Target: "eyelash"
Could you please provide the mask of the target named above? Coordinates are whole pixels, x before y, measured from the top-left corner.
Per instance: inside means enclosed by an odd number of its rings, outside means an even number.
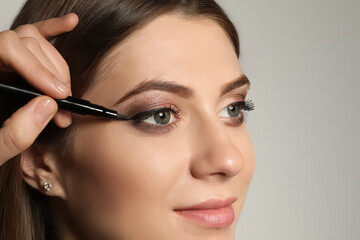
[[[132,120],[130,121],[134,126],[139,128],[144,131],[159,132],[167,132],[176,127],[177,127],[177,123],[163,124],[155,124],[147,123],[142,121],[152,116],[156,113],[169,111],[173,113],[177,119],[181,116],[180,110],[174,105],[170,104],[170,105],[160,108],[153,109],[146,111],[138,113],[131,117]],[[243,122],[247,123],[248,115],[245,111],[250,111],[254,110],[255,106],[251,99],[243,101],[239,101],[229,104],[226,108],[232,105],[240,105],[240,110],[239,117],[226,117],[231,119],[230,126],[240,126]]]

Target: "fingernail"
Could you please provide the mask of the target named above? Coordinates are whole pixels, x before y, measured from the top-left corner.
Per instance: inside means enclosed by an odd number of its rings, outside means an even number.
[[[70,87],[61,81],[57,79],[55,79],[54,82],[55,85],[61,92],[66,93],[70,91]]]
[[[40,124],[42,125],[48,122],[52,116],[53,116],[56,109],[56,107],[53,101],[49,99],[41,99],[36,105],[34,108],[33,112],[35,120]]]

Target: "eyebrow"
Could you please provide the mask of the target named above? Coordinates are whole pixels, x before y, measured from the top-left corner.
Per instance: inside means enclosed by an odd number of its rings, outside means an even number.
[[[113,106],[117,105],[125,101],[134,96],[147,91],[156,90],[169,92],[177,95],[184,98],[190,98],[194,96],[194,92],[191,88],[169,81],[165,81],[152,79],[148,81],[144,81],[140,83],[132,90],[128,92],[116,102]],[[220,97],[231,91],[244,85],[248,85],[250,88],[250,82],[246,75],[242,74],[234,80],[229,83],[225,84],[222,88],[220,95]]]

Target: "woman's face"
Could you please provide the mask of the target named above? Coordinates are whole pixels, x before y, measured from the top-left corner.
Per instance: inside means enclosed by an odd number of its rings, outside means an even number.
[[[255,155],[250,135],[245,124],[240,118],[242,114],[237,111],[238,105],[232,103],[245,100],[249,87],[246,82],[231,42],[222,28],[211,19],[186,19],[172,14],[158,17],[114,49],[102,63],[97,75],[95,83],[82,97],[98,104],[114,109],[127,116],[158,108],[170,108],[142,118],[137,121],[115,121],[90,117],[82,118],[74,141],[75,159],[71,167],[63,174],[65,184],[66,200],[71,209],[90,236],[112,239],[180,239],[202,239],[210,240],[233,239],[237,220],[242,209],[255,166]],[[210,199],[226,200],[235,197],[236,201],[232,204],[234,216],[230,207],[219,210],[184,211],[186,217],[174,209],[183,209]]]

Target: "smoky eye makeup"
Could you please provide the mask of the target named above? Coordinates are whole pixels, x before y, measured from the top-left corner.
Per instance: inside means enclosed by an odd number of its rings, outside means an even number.
[[[159,134],[168,132],[174,128],[178,126],[177,125],[181,118],[181,114],[180,109],[173,104],[160,104],[158,107],[137,113],[131,117],[130,124],[142,131],[150,133],[157,133]]]
[[[174,129],[178,127],[183,118],[183,114],[179,108],[175,104],[169,103],[156,103],[148,105],[144,104],[142,109],[139,105],[135,108],[139,110],[132,110],[132,115],[129,115],[132,120],[128,121],[131,126],[143,132],[155,135],[167,133]],[[246,124],[248,117],[247,112],[254,110],[254,103],[249,99],[247,100],[242,100],[233,102],[229,104],[218,112],[219,118],[224,119],[224,123],[228,126],[235,127],[242,125],[245,121]]]

